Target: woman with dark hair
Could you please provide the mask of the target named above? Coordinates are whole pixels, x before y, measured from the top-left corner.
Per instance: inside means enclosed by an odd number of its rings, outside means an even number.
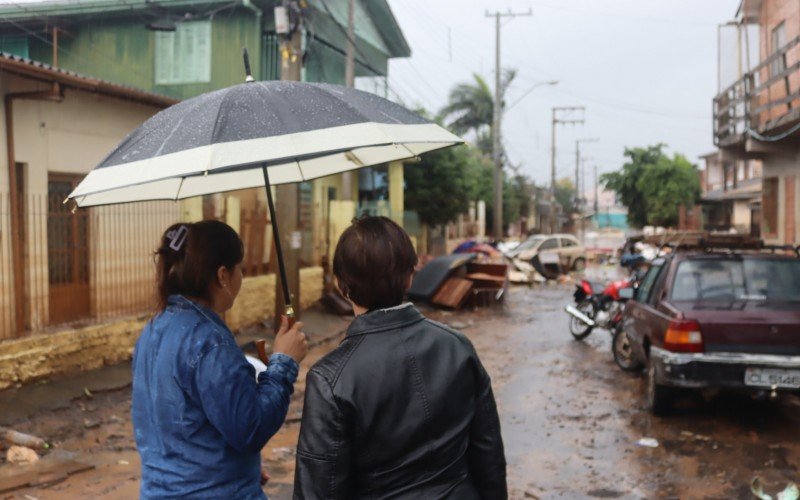
[[[140,498],[266,498],[261,488],[260,450],[283,424],[298,371],[298,363],[305,357],[308,347],[299,322],[289,329],[285,318],[275,340],[268,368],[256,378],[253,367],[248,363],[222,318],[223,313],[232,307],[242,283],[243,245],[235,231],[222,222],[203,221],[192,224],[176,224],[167,229],[156,253],[159,311],[145,327],[136,344],[133,361],[132,415],[136,441],[142,464]]]
[[[305,401],[297,453],[294,498],[306,499],[408,498],[507,499],[506,468],[500,425],[490,380],[469,340],[463,334],[425,318],[412,304],[402,302],[418,259],[407,234],[395,222],[383,217],[367,217],[355,221],[342,235],[335,250],[333,268],[339,289],[352,304],[356,316],[340,346],[316,363],[307,375]]]

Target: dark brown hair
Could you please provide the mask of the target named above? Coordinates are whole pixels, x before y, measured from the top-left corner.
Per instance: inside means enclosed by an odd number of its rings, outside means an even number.
[[[333,270],[342,293],[358,305],[371,310],[396,306],[402,302],[409,278],[412,274],[417,261],[417,256],[409,237],[400,226],[389,218],[369,216],[354,220],[351,226],[341,235],[335,250],[333,262]]]
[[[157,293],[158,307],[162,311],[166,306],[169,295],[177,294],[209,300],[210,286],[216,278],[217,270],[222,266],[231,269],[242,261],[244,253],[242,241],[232,227],[224,223],[213,220],[208,220],[195,223],[180,223],[170,226],[161,238],[161,245],[155,253],[157,269]]]

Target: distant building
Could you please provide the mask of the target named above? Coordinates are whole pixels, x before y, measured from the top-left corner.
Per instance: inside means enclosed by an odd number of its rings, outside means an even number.
[[[762,189],[762,165],[760,160],[735,160],[723,161],[719,150],[700,157],[706,162],[703,173],[701,202],[702,212],[702,229],[714,231],[735,231],[740,234],[750,234],[758,237],[760,231],[760,221]]]
[[[586,193],[586,212],[584,216],[589,222],[588,229],[596,229],[611,228],[625,230],[630,228],[628,221],[628,212],[626,208],[618,202],[616,193],[610,190],[603,189],[599,189],[596,202],[594,190]]]

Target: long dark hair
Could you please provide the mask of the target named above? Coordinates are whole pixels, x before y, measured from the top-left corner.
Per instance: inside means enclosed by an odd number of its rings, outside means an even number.
[[[157,301],[159,310],[164,310],[169,296],[175,294],[210,300],[210,286],[216,278],[217,271],[221,266],[232,269],[243,260],[244,252],[242,241],[233,228],[224,223],[212,220],[193,223],[180,223],[170,226],[162,236],[160,246],[155,252],[157,271]]]

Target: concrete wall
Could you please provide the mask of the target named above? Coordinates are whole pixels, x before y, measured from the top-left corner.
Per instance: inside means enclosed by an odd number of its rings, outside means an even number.
[[[117,363],[131,358],[136,341],[149,316],[139,315],[91,326],[35,335],[0,343],[0,390],[26,383],[59,375],[66,375]],[[235,305],[226,315],[226,322],[233,331],[258,323],[271,315],[275,301],[275,275],[245,278]],[[301,310],[307,308],[322,296],[322,270],[318,267],[301,269],[301,300],[299,306]]]

